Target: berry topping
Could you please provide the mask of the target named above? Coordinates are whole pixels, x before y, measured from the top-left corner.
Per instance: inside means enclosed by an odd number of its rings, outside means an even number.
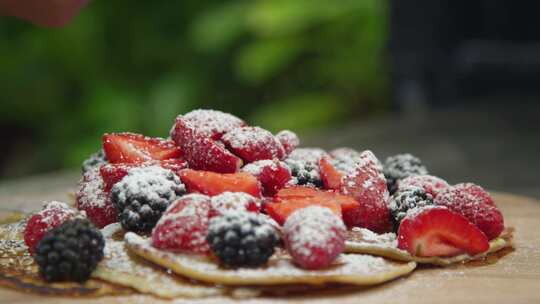
[[[67,221],[60,226],[48,232],[38,244],[36,249],[35,260],[39,267],[39,274],[47,281],[68,281],[83,282],[89,279],[90,275],[104,255],[104,248],[105,242],[101,233],[94,225],[87,220],[83,219],[76,219]]]
[[[285,154],[282,144],[275,138],[273,134],[266,130],[259,127],[242,127],[234,129],[223,135],[220,141],[224,142],[228,149],[248,163],[260,160],[276,159],[282,159]]]
[[[182,197],[170,205],[170,206],[158,222],[152,232],[152,245],[157,248],[172,251],[181,251],[193,253],[205,253],[209,251],[209,248],[205,238],[206,238],[211,207],[209,197],[201,194],[190,194]]]
[[[417,208],[421,208],[433,205],[433,199],[431,194],[427,193],[421,188],[413,186],[407,187],[401,187],[390,197],[389,206],[394,222],[396,228],[400,223],[406,215],[408,211]]]
[[[351,172],[343,177],[341,192],[346,195],[352,196],[359,204],[357,208],[348,212],[343,214],[344,220],[347,225],[365,228],[378,233],[384,233],[392,230],[392,224],[390,220],[390,212],[387,205],[389,195],[386,186],[386,181],[382,173],[380,163],[371,151],[365,151],[360,154],[359,160]]]
[[[100,166],[107,163],[103,149],[102,149],[97,152],[89,156],[89,158],[85,160],[84,161],[82,165],[82,172],[83,174],[92,169]]]
[[[291,169],[291,173],[293,177],[292,183],[299,185],[309,185],[317,187],[322,187],[322,181],[320,175],[319,162],[322,157],[328,155],[324,150],[316,148],[298,148],[293,151],[284,161],[289,167]]]
[[[76,195],[76,205],[78,210],[84,210],[89,220],[99,228],[102,228],[111,223],[117,222],[118,218],[118,213],[116,208],[110,200],[110,189],[108,189],[104,181],[97,168],[95,168],[83,174],[83,177],[79,183],[79,188]]]
[[[276,246],[279,245],[280,239],[278,233],[272,224],[264,217],[257,214],[245,212],[228,212],[223,215],[212,218],[209,225],[207,240],[214,254],[224,266],[236,268],[239,267],[256,267],[264,265],[273,254]]]
[[[425,175],[429,173],[426,168],[422,163],[420,159],[410,154],[406,153],[404,154],[398,154],[387,158],[384,165],[384,174],[386,178],[388,187],[390,194],[394,193],[397,189],[397,185],[398,181],[407,177],[417,175]]]
[[[103,147],[107,160],[111,163],[135,163],[153,160],[162,160],[181,157],[181,150],[175,145],[173,141],[159,138],[154,138],[146,137],[142,135],[133,133],[114,133],[112,134],[105,134],[103,137]]]
[[[283,147],[285,152],[285,156],[287,156],[288,155],[300,145],[300,141],[297,135],[293,132],[289,130],[282,130],[275,135],[276,139],[281,143]]]
[[[44,205],[43,209],[33,215],[29,218],[24,231],[24,240],[30,253],[33,254],[38,243],[46,233],[54,228],[59,226],[64,222],[76,216],[76,211],[71,208],[66,204],[61,202],[53,201]]]
[[[205,170],[223,173],[234,173],[241,167],[243,163],[241,159],[230,152],[224,147],[223,143],[215,141],[206,134],[203,129],[200,129],[196,123],[185,120],[183,116],[179,116],[171,133],[171,137],[182,150],[183,156],[188,163],[190,168],[198,170]]]
[[[346,233],[346,229],[341,219],[329,210],[329,209],[317,206],[312,206],[295,211],[287,220],[283,228],[285,245],[296,264],[303,268],[310,269],[320,269],[328,266],[343,252],[345,245]]]
[[[245,211],[254,212],[258,213],[261,208],[261,200],[246,193],[240,192],[224,192],[224,193],[211,197],[211,217],[214,216],[223,214],[229,211]]]
[[[187,169],[181,171],[180,176],[187,188],[189,193],[196,192],[212,196],[220,194],[224,192],[244,192],[257,197],[261,197],[261,188],[257,178],[250,174],[243,172],[224,174],[207,171],[197,171],[195,170]]]
[[[110,164],[106,164],[100,167],[100,173],[105,183],[105,191],[110,191],[114,185],[127,175],[130,169],[139,167],[158,166],[171,171],[178,175],[180,171],[187,168],[187,162],[181,159],[170,159],[168,160],[155,161],[151,161],[140,163],[126,163]]]
[[[398,188],[406,188],[412,186],[423,188],[425,192],[430,194],[434,198],[442,191],[447,188],[451,186],[444,180],[438,177],[430,175],[413,175],[415,176],[410,176],[398,182]]]
[[[319,163],[321,180],[325,189],[333,189],[337,190],[341,189],[343,176],[342,172],[337,169],[332,162],[330,158],[325,156],[321,158]]]
[[[500,235],[504,228],[504,220],[502,214],[489,194],[481,187],[471,183],[462,183],[446,189],[440,193],[434,200],[435,204],[445,206],[451,210],[461,214],[485,233],[489,240],[493,239]]]
[[[276,160],[261,160],[249,164],[243,167],[242,171],[252,174],[258,179],[262,186],[264,196],[272,196],[287,185],[291,179],[291,173],[289,167],[283,162]]]
[[[239,118],[231,114],[215,110],[198,109],[187,113],[181,117],[186,121],[195,126],[196,126],[198,132],[205,136],[216,140],[220,139],[222,135],[236,128],[245,126],[247,124]]]
[[[332,200],[327,200],[323,201],[314,199],[315,198],[308,198],[290,199],[286,200],[277,202],[272,202],[265,204],[265,209],[268,215],[278,223],[279,225],[283,225],[290,216],[297,210],[306,208],[312,206],[318,206],[326,208],[330,210],[337,216],[341,217],[342,214],[341,207],[338,203]]]
[[[444,207],[435,206],[433,207],[419,208],[415,209],[408,213],[401,223],[398,232],[398,248],[407,251],[412,255],[422,257],[443,256],[454,256],[463,253],[474,255],[487,251],[489,248],[488,240],[483,232],[461,215]]]
[[[118,210],[119,214],[119,219],[124,229],[131,231],[142,232],[146,232],[151,230],[169,205],[179,197],[185,193],[185,187],[176,174],[169,170],[156,166],[129,169],[127,176],[113,186],[111,193],[111,199]]]
[[[301,186],[296,186],[294,187],[286,188],[281,190],[276,194],[275,199],[276,203],[290,201],[280,208],[275,208],[276,206],[272,205],[268,208],[273,208],[272,213],[280,220],[275,220],[281,223],[285,221],[286,217],[295,210],[308,205],[320,205],[326,203],[329,208],[336,211],[338,215],[334,202],[340,206],[342,218],[350,219],[352,217],[348,214],[355,211],[358,207],[359,203],[354,198],[331,191],[324,191],[309,187]],[[290,206],[295,209],[290,211],[285,208]],[[346,221],[345,224],[349,225]]]

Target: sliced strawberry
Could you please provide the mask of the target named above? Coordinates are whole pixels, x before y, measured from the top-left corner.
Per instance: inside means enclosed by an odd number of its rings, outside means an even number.
[[[282,145],[286,154],[285,157],[287,156],[300,145],[300,141],[297,135],[293,132],[289,130],[282,130],[275,135],[276,138]]]
[[[317,189],[313,187],[305,186],[294,186],[285,188],[279,190],[275,197],[278,200],[285,200],[293,198],[299,198],[312,197],[317,195],[317,194],[321,192]]]
[[[333,164],[330,161],[328,157],[324,156],[319,160],[320,173],[324,188],[327,189],[332,189],[337,190],[341,189],[341,186],[343,175],[339,170],[335,168]]]
[[[293,198],[276,202],[267,203],[265,207],[267,214],[275,220],[278,224],[283,225],[289,216],[290,215],[297,210],[311,206],[320,206],[328,208],[335,214],[341,218],[341,207],[339,203],[334,200],[323,200],[317,197],[306,197],[304,198]]]
[[[277,202],[281,201],[294,200],[309,198],[313,200],[324,201],[332,201],[337,203],[341,206],[342,215],[344,220],[351,221],[356,211],[359,207],[359,203],[353,197],[345,195],[332,191],[324,191],[309,187],[303,186],[294,186],[296,187],[291,187],[280,190],[275,197],[275,201]],[[351,226],[354,222],[349,223],[345,221],[345,224]]]
[[[464,253],[475,255],[487,251],[489,248],[488,240],[485,234],[463,216],[444,207],[428,207],[408,214],[401,223],[398,232],[398,248],[406,251],[414,256],[425,257],[440,256],[442,257],[453,256]]]
[[[388,232],[392,230],[392,224],[390,220],[390,213],[387,202],[389,195],[386,184],[386,181],[381,169],[380,163],[371,151],[363,151],[360,156],[359,161],[355,166],[353,171],[343,177],[341,191],[343,194],[350,195],[358,201],[359,205],[357,209],[351,211],[344,215],[344,222],[351,226],[356,226],[366,228],[378,233]]]
[[[105,191],[109,192],[115,184],[128,174],[128,170],[132,168],[150,166],[154,165],[158,165],[165,169],[169,169],[178,175],[180,171],[187,168],[187,162],[181,159],[171,159],[167,160],[155,161],[151,161],[140,163],[127,163],[107,164],[100,166],[100,173],[104,181],[105,185]]]
[[[103,179],[105,185],[104,190],[109,193],[113,186],[128,174],[128,170],[132,168],[139,167],[141,164],[105,164],[100,167],[100,174]]]
[[[273,134],[266,130],[259,127],[240,127],[232,130],[223,135],[221,139],[230,151],[239,156],[247,163],[249,163],[260,160],[275,159],[273,158],[281,159],[285,156],[285,152],[280,142],[275,138]]]
[[[198,170],[203,170],[212,171],[220,173],[234,173],[243,165],[242,160],[227,150],[223,145],[209,137],[205,132],[201,132],[196,125],[186,120],[182,116],[178,116],[174,128],[171,133],[172,138],[183,151],[183,156],[188,163],[190,168]]]
[[[243,172],[224,174],[207,171],[199,171],[188,169],[180,171],[180,177],[190,193],[196,192],[212,196],[220,194],[224,192],[242,192],[250,194],[256,197],[261,197],[261,188],[259,182],[253,175]]]
[[[110,163],[135,163],[153,160],[162,160],[181,157],[181,150],[177,147],[173,141],[159,138],[154,138],[146,137],[142,135],[133,133],[114,133],[112,134],[105,134],[103,137],[103,148],[105,152],[106,158]]]
[[[280,189],[284,188],[291,179],[292,178],[290,169],[285,163],[278,160],[261,160],[249,164],[243,167],[242,171],[249,173],[257,177],[263,188],[263,195],[268,196],[274,196]]]
[[[231,114],[215,110],[198,109],[187,113],[181,117],[192,125],[196,127],[198,132],[204,136],[216,140],[220,139],[222,135],[236,128],[245,126],[246,124],[243,120]]]

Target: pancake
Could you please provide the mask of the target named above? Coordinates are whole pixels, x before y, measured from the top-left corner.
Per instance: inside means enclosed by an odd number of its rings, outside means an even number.
[[[227,291],[223,288],[212,285],[197,283],[185,278],[171,273],[166,270],[139,257],[127,251],[122,240],[115,240],[113,236],[115,231],[108,232],[120,227],[117,223],[104,228],[103,233],[106,238],[105,256],[96,269],[92,274],[92,277],[116,284],[132,288],[141,293],[149,294],[164,298],[199,298],[223,294]]]
[[[415,262],[402,262],[390,261],[380,257],[358,254],[342,254],[331,267],[323,270],[306,270],[296,267],[289,255],[281,251],[275,254],[269,261],[267,266],[258,268],[229,269],[220,267],[215,261],[205,256],[164,251],[153,248],[148,240],[134,233],[126,233],[124,240],[129,250],[147,260],[166,268],[180,275],[204,282],[234,286],[242,285],[263,286],[286,284],[297,284],[320,285],[331,283],[339,283],[365,286],[379,284],[408,274],[413,271],[416,266]]]
[[[463,263],[475,260],[480,260],[485,258],[489,255],[505,248],[512,247],[513,234],[514,228],[508,228],[497,238],[490,241],[488,251],[479,255],[471,256],[467,254],[463,254],[451,257],[416,257],[403,250],[398,249],[396,236],[394,233],[378,234],[366,229],[356,227],[348,231],[345,252],[361,254],[366,254],[383,257],[398,261],[409,262],[413,261],[422,264],[428,264],[440,266],[446,266],[458,263]]]

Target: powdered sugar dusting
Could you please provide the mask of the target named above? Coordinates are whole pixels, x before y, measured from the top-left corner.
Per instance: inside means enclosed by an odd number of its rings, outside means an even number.
[[[128,175],[113,187],[113,190],[118,187],[125,190],[119,192],[119,200],[126,200],[126,196],[135,193],[142,193],[150,200],[159,201],[160,197],[168,193],[172,195],[172,201],[176,195],[176,192],[185,192],[185,185],[180,181],[179,177],[170,170],[154,165],[155,166],[139,167],[133,168],[128,171]],[[172,189],[178,190],[173,192]]]
[[[423,188],[425,191],[435,197],[443,190],[451,186],[444,180],[438,177],[430,175],[414,175],[406,178],[402,180],[398,181],[398,189],[400,188],[414,186]]]
[[[78,213],[70,207],[65,203],[57,201],[52,201],[50,202],[44,203],[44,207],[39,213],[41,216],[41,222],[45,223],[51,229],[51,225],[58,222],[60,218],[69,218],[76,215]]]
[[[147,263],[140,259],[129,255],[127,249],[123,241],[115,241],[111,239],[107,239],[104,251],[105,256],[91,276],[104,280],[134,288],[139,292],[152,294],[166,298],[183,297],[202,297],[220,294],[222,291],[220,288],[191,282],[183,278],[170,273],[166,270],[153,264]]]
[[[284,153],[283,147],[280,142],[276,139],[272,133],[260,127],[243,127],[234,129],[223,135],[222,140],[234,153],[239,155],[245,160],[250,162],[263,159],[273,159],[275,158],[280,159],[283,157]]]
[[[268,167],[270,167],[272,171],[273,170],[277,170],[277,165],[276,161],[267,159],[269,160],[261,160],[245,165],[242,169],[242,171],[249,173],[255,176],[259,176],[261,173],[263,168]]]
[[[342,220],[335,215],[332,211],[327,208],[316,206],[312,206],[306,208],[300,209],[292,213],[287,219],[283,227],[285,233],[287,238],[289,249],[306,258],[311,258],[313,248],[326,248],[330,253],[335,250],[334,246],[340,245],[340,242],[334,241],[341,239],[341,245],[343,245],[346,229]]]
[[[315,181],[321,181],[320,173],[319,162],[321,158],[328,155],[325,151],[319,148],[298,148],[293,151],[290,154],[284,161],[288,166],[291,170],[293,177],[290,183],[293,184],[304,184],[300,182],[301,180],[310,182]]]
[[[83,176],[79,184],[79,190],[77,193],[77,205],[78,209],[86,209],[91,207],[95,207],[99,208],[106,205],[107,196],[104,191],[105,185],[103,180],[100,174],[98,166],[87,171]]]
[[[225,192],[211,198],[211,206],[213,210],[220,214],[232,211],[237,211],[260,210],[261,206],[261,202],[260,199],[253,197],[253,196],[243,192]]]
[[[218,138],[225,133],[230,131],[238,127],[245,125],[245,122],[239,118],[231,114],[215,110],[201,109],[197,109],[185,114],[181,117],[196,127],[196,130],[207,137]]]
[[[126,233],[125,238],[128,247],[138,254],[143,253],[155,257],[154,261],[160,261],[180,274],[185,275],[189,274],[196,279],[210,278],[221,278],[229,282],[233,281],[240,285],[247,285],[260,284],[265,285],[269,282],[275,283],[294,283],[321,284],[327,282],[336,282],[366,285],[380,283],[383,276],[388,280],[410,272],[414,269],[416,263],[408,263],[404,264],[392,262],[379,257],[359,254],[341,254],[331,267],[319,270],[306,270],[296,266],[289,255],[282,252],[275,253],[268,262],[266,267],[256,268],[249,268],[227,269],[221,268],[219,264],[203,256],[199,256],[186,254],[161,251],[151,247],[148,241],[133,233]],[[175,265],[178,267],[170,267]]]
[[[364,228],[357,227],[353,227],[347,234],[347,240],[346,242],[348,246],[350,245],[367,244],[365,245],[376,246],[382,248],[393,249],[397,249],[397,238],[395,233],[388,233],[378,234],[368,229]]]

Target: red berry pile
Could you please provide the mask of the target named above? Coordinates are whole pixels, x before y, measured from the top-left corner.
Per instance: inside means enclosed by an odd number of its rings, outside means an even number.
[[[478,186],[471,184],[450,185],[441,178],[427,174],[427,169],[418,158],[406,153],[389,157],[384,166],[372,152],[341,148],[328,152],[318,148],[299,148],[300,141],[295,133],[284,129],[276,134],[257,126],[252,126],[236,116],[213,110],[194,110],[176,118],[170,133],[170,139],[154,138],[132,133],[104,134],[102,147],[105,159],[92,167],[86,166],[77,195],[77,208],[85,211],[88,218],[99,227],[118,221],[118,207],[111,203],[111,192],[120,197],[134,195],[130,185],[122,181],[136,168],[155,166],[165,169],[182,182],[175,184],[177,197],[151,210],[161,216],[152,231],[152,245],[159,249],[213,255],[226,264],[242,265],[243,261],[222,250],[247,250],[243,244],[259,244],[261,252],[272,253],[279,237],[277,226],[282,226],[281,233],[285,247],[298,266],[309,269],[318,269],[330,266],[343,250],[347,229],[354,227],[366,228],[376,233],[397,232],[398,247],[416,256],[449,256],[465,253],[473,255],[487,250],[488,240],[498,237],[504,228],[503,217],[488,193]],[[254,255],[246,258],[246,265],[260,265],[270,257],[258,258]],[[394,203],[404,215],[396,221],[392,216],[390,192]],[[125,212],[140,211],[128,220],[136,221],[144,207],[127,205]],[[153,197],[152,193],[145,193],[145,205],[154,206]],[[148,176],[140,176],[142,185],[152,183]],[[239,228],[245,220],[245,230]],[[209,233],[210,222],[214,225]]]

